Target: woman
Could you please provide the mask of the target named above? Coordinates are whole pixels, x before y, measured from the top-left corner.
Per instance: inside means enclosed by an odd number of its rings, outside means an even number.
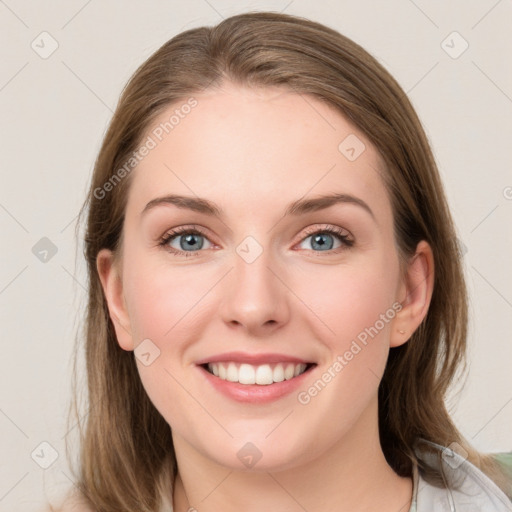
[[[455,232],[431,150],[414,110],[397,82],[363,48],[331,29],[304,19],[274,13],[254,13],[230,17],[215,27],[189,30],[167,42],[136,71],[123,93],[97,159],[89,195],[82,212],[87,210],[86,254],[90,276],[86,350],[90,409],[81,427],[81,458],[76,480],[82,509],[95,511],[332,510],[342,511],[511,510],[505,476],[496,462],[472,448],[453,424],[443,400],[464,359],[467,316],[466,294]]]

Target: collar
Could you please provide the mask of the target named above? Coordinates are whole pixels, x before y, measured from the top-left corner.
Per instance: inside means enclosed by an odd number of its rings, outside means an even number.
[[[512,512],[512,502],[496,484],[480,470],[464,457],[465,451],[454,442],[449,448],[424,440],[420,440],[429,446],[431,450],[416,449],[416,456],[425,464],[436,469],[441,475],[446,487],[438,487],[426,481],[423,476],[422,470],[418,468],[417,464],[413,464],[413,493],[411,506],[408,512],[430,512],[434,510],[438,512]]]

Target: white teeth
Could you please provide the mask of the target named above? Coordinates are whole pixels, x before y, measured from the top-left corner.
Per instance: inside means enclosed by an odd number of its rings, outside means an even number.
[[[282,364],[277,364],[279,365],[276,365],[273,371],[273,381],[276,382],[281,382],[285,380],[285,376],[284,369]]]
[[[301,371],[300,367],[298,364],[296,367],[295,365],[294,372],[293,376],[295,377],[299,375],[300,375]]]
[[[303,363],[298,364],[290,363],[279,363],[275,365],[265,364],[257,366],[245,363],[239,364],[232,362],[224,362],[220,363],[208,363],[208,370],[216,376],[224,380],[248,385],[253,384],[264,385],[268,385],[286,380],[289,380],[302,374],[306,369],[307,365]]]
[[[239,380],[239,373],[237,368],[235,364],[230,362],[227,368],[226,380],[233,382],[238,382]]]
[[[256,383],[262,385],[268,385],[274,383],[273,376],[273,371],[269,364],[265,365],[257,366],[255,374],[255,380],[251,383]],[[253,368],[249,365],[243,365],[240,367],[247,366]],[[244,383],[241,378],[239,382]]]
[[[255,384],[256,380],[255,370],[251,365],[245,364],[241,364],[238,373],[238,378],[235,380],[243,384]],[[229,366],[231,367],[232,362]]]
[[[284,373],[285,379],[288,380],[294,377],[295,369],[294,365],[290,364],[288,364],[285,368]]]

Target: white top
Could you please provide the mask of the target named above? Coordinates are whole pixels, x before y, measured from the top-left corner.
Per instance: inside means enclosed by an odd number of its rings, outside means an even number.
[[[437,449],[439,453],[418,452],[417,456],[430,466],[439,469],[450,488],[439,488],[427,482],[423,479],[421,471],[416,465],[413,469],[413,495],[412,504],[409,512],[512,512],[512,502],[497,485],[475,466],[453,450],[430,442],[429,445]]]

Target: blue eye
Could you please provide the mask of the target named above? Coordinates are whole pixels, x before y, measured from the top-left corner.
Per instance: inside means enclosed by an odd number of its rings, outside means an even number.
[[[311,247],[314,252],[324,252],[339,249],[345,247],[351,247],[353,244],[353,240],[351,240],[346,231],[338,228],[328,227],[329,228],[318,229],[309,234],[301,243],[305,242],[309,239],[311,239]]]
[[[313,249],[317,249],[323,251],[332,249],[335,243],[335,239],[333,235],[325,233],[318,233],[307,238],[311,238],[311,245]]]
[[[210,249],[213,245],[204,233],[197,227],[179,227],[163,235],[158,245],[163,247],[173,254],[179,256],[199,256],[202,249]],[[354,241],[346,230],[340,228],[328,226],[321,229],[310,230],[300,243],[301,246],[310,240],[310,247],[301,247],[301,249],[310,250],[314,252],[323,252],[336,253],[354,245]]]
[[[182,228],[176,228],[176,229],[168,233],[161,239],[160,244],[170,249],[172,253],[181,254],[185,254],[187,257],[191,253],[200,252],[200,250],[204,248],[208,249],[210,246],[205,247],[205,241],[211,245],[211,242],[198,229]]]

